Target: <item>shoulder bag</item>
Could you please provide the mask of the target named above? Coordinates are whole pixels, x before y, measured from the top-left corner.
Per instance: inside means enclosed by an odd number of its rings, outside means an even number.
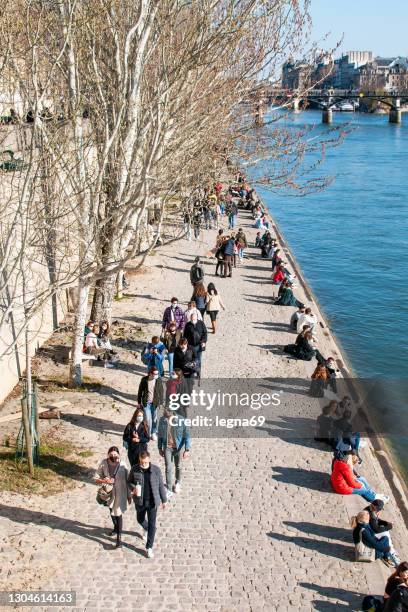
[[[375,549],[371,548],[365,545],[362,540],[362,536],[364,529],[361,529],[359,535],[359,542],[355,546],[355,560],[359,562],[371,562],[375,560]]]
[[[99,505],[109,506],[113,499],[113,492],[114,484],[105,483],[100,486],[97,491],[96,500]],[[114,480],[120,467],[120,460],[119,464],[115,471],[113,475]]]

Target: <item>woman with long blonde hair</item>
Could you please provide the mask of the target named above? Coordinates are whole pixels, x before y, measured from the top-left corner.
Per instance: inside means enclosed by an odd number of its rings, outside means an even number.
[[[370,521],[370,516],[368,510],[363,510],[351,519],[350,524],[353,530],[353,540],[355,545],[359,544],[360,541],[368,548],[375,550],[375,559],[381,559],[387,567],[394,567],[397,565],[393,561],[390,551],[391,549],[388,536],[384,536],[379,539],[377,539],[374,532],[369,523]]]

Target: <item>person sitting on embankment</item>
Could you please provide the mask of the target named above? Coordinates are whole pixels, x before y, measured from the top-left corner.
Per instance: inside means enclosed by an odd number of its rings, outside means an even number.
[[[296,299],[290,286],[286,286],[283,290],[279,298],[275,303],[275,305],[288,306],[295,306],[299,308],[303,305],[300,301]]]
[[[384,495],[376,493],[369,485],[365,478],[355,473],[353,467],[353,457],[354,453],[351,449],[346,451],[336,452],[336,457],[333,462],[332,466],[331,483],[334,492],[339,494],[346,495],[354,494],[362,496],[366,500],[371,502],[375,499],[381,499],[385,502],[389,501],[388,497]]]
[[[395,565],[392,559],[388,537],[385,536],[378,540],[369,524],[369,513],[366,511],[361,511],[351,519],[351,526],[353,530],[352,537],[357,550],[357,546],[361,541],[366,548],[375,550],[375,559],[380,559],[389,567],[394,567]]]
[[[370,519],[369,523],[377,539],[381,539],[382,536],[387,536],[389,540],[391,559],[396,566],[401,563],[400,559],[393,545],[390,532],[393,528],[393,524],[379,517],[384,507],[384,503],[381,499],[377,499],[364,509],[369,513]]]
[[[305,307],[306,306],[302,305],[291,315],[290,324],[290,329],[295,332],[297,331],[297,323],[299,318],[305,311]]]
[[[396,569],[391,575],[388,579],[386,585],[384,595],[384,602],[391,597],[396,589],[401,585],[408,587],[408,562],[401,562]],[[408,604],[408,589],[407,590],[407,606]]]
[[[284,346],[283,350],[287,353],[293,355],[297,359],[307,361],[311,361],[315,356],[319,363],[324,363],[325,359],[318,349],[314,348],[312,342],[313,339],[312,334],[307,328],[304,333],[299,334],[296,340],[296,343]]]

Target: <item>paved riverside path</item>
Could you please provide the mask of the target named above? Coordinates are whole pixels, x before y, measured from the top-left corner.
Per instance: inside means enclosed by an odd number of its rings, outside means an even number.
[[[107,510],[95,503],[96,486],[87,483],[75,490],[46,499],[25,500],[20,496],[6,495],[0,509],[0,528],[14,543],[15,567],[28,569],[37,563],[50,570],[32,578],[31,586],[49,590],[74,589],[77,593],[77,610],[177,610],[191,611],[326,610],[357,609],[363,596],[375,589],[379,595],[386,579],[379,562],[369,565],[354,563],[348,519],[352,510],[364,507],[363,502],[332,494],[329,485],[330,455],[309,442],[278,435],[294,426],[291,417],[279,414],[274,434],[254,439],[193,439],[190,457],[184,464],[183,489],[159,514],[154,559],[147,560],[132,506],[124,516],[123,549],[115,550],[105,531],[111,525]],[[293,309],[273,306],[270,299],[273,289],[269,281],[271,262],[258,259],[258,251],[249,247],[245,264],[233,270],[233,279],[214,278],[214,261],[206,263],[206,283],[214,280],[228,311],[220,313],[217,335],[209,334],[208,347],[204,355],[203,376],[245,378],[310,376],[313,365],[287,359],[273,348],[294,340],[285,325]],[[159,332],[162,311],[174,294],[184,306],[192,294],[188,272],[196,254],[204,254],[213,245],[216,231],[205,232],[205,242],[183,241],[161,249],[149,262],[150,272],[133,283],[130,291],[138,297],[116,304],[115,316],[132,319],[142,312],[151,332]],[[121,445],[121,433],[131,414],[140,377],[146,368],[137,366],[121,370],[104,370],[104,380],[111,390],[106,396],[81,397],[75,405],[77,419],[71,418],[73,432],[96,451],[95,464],[111,444]],[[363,473],[379,491],[389,493],[386,485],[380,483],[381,474],[369,448],[364,450]],[[392,501],[386,511],[395,524],[395,544],[404,534],[403,526]],[[248,213],[240,213],[238,225],[244,227],[251,244],[255,236]],[[322,353],[335,350],[329,337],[320,336]],[[153,443],[154,462],[164,467]],[[5,559],[4,571],[11,566],[11,556]],[[90,404],[95,410],[93,416],[85,415]],[[112,395],[119,410],[112,408]],[[34,548],[22,547],[29,542]]]

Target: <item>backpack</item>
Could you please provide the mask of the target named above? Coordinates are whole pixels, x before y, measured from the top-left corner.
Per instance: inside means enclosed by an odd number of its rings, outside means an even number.
[[[151,365],[152,354],[150,352],[150,346],[148,345],[146,345],[143,350],[141,355],[141,359],[144,365],[149,366]]]
[[[379,612],[383,610],[384,606],[382,602],[378,598],[369,595],[369,596],[364,597],[363,601],[362,602],[362,610],[366,612]]]
[[[192,281],[193,283],[197,283],[201,281],[204,277],[204,274],[202,268],[198,266],[194,266],[192,273]]]

